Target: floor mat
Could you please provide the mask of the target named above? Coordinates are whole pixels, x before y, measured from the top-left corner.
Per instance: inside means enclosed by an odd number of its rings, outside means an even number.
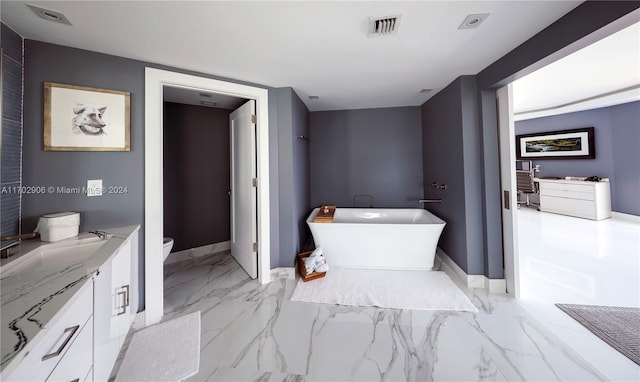
[[[557,304],[555,305],[573,318],[601,339],[640,366],[640,308],[597,306],[587,305]]]

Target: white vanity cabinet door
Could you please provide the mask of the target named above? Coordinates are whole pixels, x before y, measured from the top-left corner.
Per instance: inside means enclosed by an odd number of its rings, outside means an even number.
[[[37,337],[33,342],[34,347],[30,350],[28,346],[23,351],[24,357],[17,368],[6,380],[11,381],[45,381],[52,372],[62,361],[72,349],[91,355],[92,351],[91,342],[82,341],[78,342],[82,329],[92,325],[90,319],[92,312],[93,285],[89,280],[77,293],[76,298],[61,310],[60,314],[50,326],[45,327],[41,337]],[[81,369],[85,370],[82,379],[92,364],[86,365],[68,365],[69,370],[73,370],[80,375]],[[91,332],[88,339],[91,340]]]
[[[138,307],[132,305],[132,293],[137,293],[137,285],[132,285],[131,281],[132,241],[128,240],[112,259],[101,267],[99,273],[94,280],[94,381],[107,381]]]
[[[93,321],[89,319],[72,345],[58,364],[46,381],[49,382],[63,382],[92,380],[92,378],[85,379],[92,367],[92,357],[93,329]]]

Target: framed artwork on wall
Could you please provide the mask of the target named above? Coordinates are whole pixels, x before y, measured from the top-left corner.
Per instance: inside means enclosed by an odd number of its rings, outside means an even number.
[[[44,87],[44,151],[130,151],[130,92],[45,82]]]
[[[591,127],[577,129],[553,131],[540,133],[526,134],[516,136],[516,153],[517,159],[595,159],[594,127]]]

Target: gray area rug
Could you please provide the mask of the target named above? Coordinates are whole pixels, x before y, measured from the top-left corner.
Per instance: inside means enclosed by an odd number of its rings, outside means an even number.
[[[601,339],[640,366],[640,308],[618,307],[565,304],[557,304],[555,305],[576,320]]]

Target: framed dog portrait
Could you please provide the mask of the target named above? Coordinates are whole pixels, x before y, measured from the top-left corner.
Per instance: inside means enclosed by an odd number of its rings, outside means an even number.
[[[130,151],[130,93],[121,91],[45,82],[44,87],[44,151]]]

